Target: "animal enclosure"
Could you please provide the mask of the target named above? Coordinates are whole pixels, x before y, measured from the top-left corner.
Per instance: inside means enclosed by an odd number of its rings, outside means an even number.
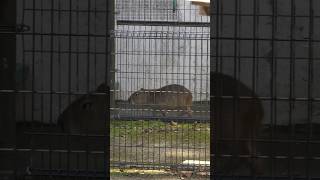
[[[185,171],[210,173],[210,178],[221,179],[319,179],[320,155],[320,105],[319,101],[320,35],[320,0],[211,0],[210,7],[199,14],[199,7],[186,0],[0,0],[0,179],[105,179],[111,176],[110,169],[141,169],[164,170],[174,174]]]
[[[114,99],[111,103],[111,118],[110,133],[112,145],[110,151],[111,156],[110,165],[114,167],[130,167],[148,169],[160,169],[177,170],[177,168],[188,169],[209,169],[209,163],[205,165],[186,163],[190,160],[209,162],[210,157],[209,116],[209,90],[210,86],[209,77],[210,68],[209,49],[209,17],[199,15],[197,7],[193,5],[189,1],[163,0],[152,0],[134,1],[118,0],[116,4],[115,49],[115,60],[113,66],[115,74],[112,94]]]
[[[182,166],[190,168],[199,166],[194,164],[184,164],[184,160],[209,160],[209,56],[209,17],[198,16],[196,7],[185,1],[132,1],[120,0],[114,1],[92,0],[16,0],[4,5],[1,14],[1,73],[5,74],[1,88],[1,115],[6,118],[1,121],[1,149],[1,177],[11,178],[40,179],[52,178],[56,179],[71,178],[75,179],[98,178],[103,179],[110,176],[109,165],[113,168],[173,168]],[[143,87],[145,95],[150,96],[144,103],[136,98],[129,102],[129,96]],[[152,96],[157,96],[157,100],[153,100]]]

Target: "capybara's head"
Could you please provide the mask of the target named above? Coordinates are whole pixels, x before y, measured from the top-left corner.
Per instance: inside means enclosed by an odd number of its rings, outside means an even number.
[[[148,94],[145,89],[141,88],[140,90],[133,93],[131,95],[128,100],[129,103],[132,104],[148,104]]]

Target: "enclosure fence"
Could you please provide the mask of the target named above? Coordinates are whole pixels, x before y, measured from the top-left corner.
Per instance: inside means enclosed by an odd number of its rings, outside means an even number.
[[[199,16],[199,7],[186,0],[107,0],[1,0],[0,6],[0,179],[104,179],[110,176],[110,169],[159,169],[171,172],[192,171],[210,172],[211,178],[220,179],[319,179],[320,155],[319,107],[320,29],[320,0],[211,0],[209,16]]]
[[[111,125],[110,129],[111,143],[111,166],[120,168],[129,167],[153,169],[194,168],[200,164],[185,163],[196,160],[209,162],[209,143],[210,139],[209,134],[210,130],[209,125],[209,70],[209,17],[199,16],[197,7],[186,1],[156,1],[152,0],[134,1],[118,0],[116,4],[116,25],[114,33],[115,45],[115,61],[113,66],[115,70],[114,99],[111,109]],[[184,113],[189,104],[191,108],[192,116],[188,116],[188,112]],[[189,93],[193,97],[191,102],[185,101]],[[209,163],[202,169],[209,168]],[[186,89],[181,91],[182,86]]]

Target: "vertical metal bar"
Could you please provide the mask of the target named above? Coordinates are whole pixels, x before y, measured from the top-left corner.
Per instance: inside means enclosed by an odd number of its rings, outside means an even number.
[[[79,74],[80,74],[79,71],[80,68],[79,67],[80,62],[79,57],[80,52],[79,41],[80,38],[78,37],[75,38],[76,42],[76,76],[76,80],[75,78],[76,86],[76,90],[78,91],[80,90],[80,86],[79,81],[80,83]],[[80,9],[79,4],[80,6],[80,0],[77,0],[75,5],[76,7],[75,11],[76,15],[76,24],[75,26],[76,32],[74,33],[79,34],[80,34],[81,25],[80,24]],[[72,7],[70,6],[70,16],[71,14],[70,20],[71,22],[72,16]],[[71,36],[72,32],[70,27],[69,31],[70,35]],[[72,44],[72,40],[70,36],[70,41]],[[74,4],[71,2],[70,2],[70,5]],[[72,48],[71,50],[70,48],[70,54],[71,52]],[[69,57],[70,61],[72,60]],[[70,70],[70,74],[71,76],[71,72]],[[72,26],[71,23],[70,26]],[[70,81],[69,81],[70,83],[72,82]],[[69,103],[70,105],[70,100]],[[73,0],[69,0],[71,1]],[[69,90],[71,90],[70,88]],[[71,44],[70,45],[71,47]]]
[[[31,99],[31,120],[33,123],[34,119],[34,110],[35,108],[34,103],[35,105],[34,101],[35,83],[35,39],[36,33],[35,35],[36,23],[36,13],[37,12],[33,11],[32,22],[33,22],[32,27],[33,32],[32,37],[32,71],[31,84],[32,88]],[[37,1],[33,0],[33,10],[35,10],[36,6],[35,7],[36,2]]]
[[[272,28],[271,47],[271,65],[270,63],[271,71],[271,79],[270,94],[271,100],[270,105],[271,113],[270,111],[271,121],[270,123],[271,127],[270,139],[271,163],[271,177],[274,178],[275,176],[275,160],[276,160],[274,156],[275,150],[275,141],[274,143],[275,137],[274,133],[276,126],[275,122],[276,116],[276,103],[277,103],[276,99],[276,95],[275,91],[276,87],[276,76],[275,72],[276,70],[275,65],[276,61],[275,52],[276,51],[275,46],[276,39],[275,37],[276,33],[277,13],[277,2],[276,0],[272,0]]]
[[[139,71],[142,75],[142,78],[138,80],[141,81],[142,81],[142,87],[146,88],[145,76],[146,78],[145,70],[145,66],[146,46],[146,38],[144,36],[147,34],[144,34],[142,40],[142,63],[137,66],[142,66],[142,73]],[[145,152],[143,147],[145,142],[144,135],[142,135],[141,138],[142,143],[141,152],[141,163],[143,167],[144,165],[144,154]],[[141,133],[143,133],[144,128],[145,120],[142,120],[141,123]],[[146,104],[143,104],[142,109],[143,107],[142,113],[141,113],[143,117],[145,114],[144,108],[145,110],[146,108]],[[145,25],[144,31],[148,31],[145,29],[147,28]],[[149,6],[151,4],[150,1],[152,0],[148,0],[149,2]],[[150,16],[152,16],[151,15],[150,10],[149,12]],[[148,12],[147,8],[146,11]],[[137,69],[141,70],[139,68]],[[151,20],[151,17],[150,18]]]
[[[198,97],[198,92],[197,88],[198,86],[197,79],[198,73],[197,69],[198,67],[198,63],[197,65],[198,58],[194,58],[194,80],[193,78],[194,84],[193,88],[194,92],[194,97],[192,98],[197,99]],[[195,53],[197,56],[195,57],[198,57],[198,48],[199,50],[198,44],[198,40],[195,38],[196,39],[190,38],[195,44]],[[196,148],[196,139],[195,132],[195,128],[193,125],[193,147],[195,151]],[[196,155],[197,154],[193,153],[193,159],[196,159]],[[196,36],[198,32],[198,28],[196,28],[195,32]]]
[[[112,89],[109,87],[114,87],[115,59],[114,52],[114,38],[111,36],[113,31],[115,27],[115,12],[114,14],[115,6],[115,1],[113,0],[109,0],[111,1],[107,1],[106,6],[106,46],[106,67],[105,80],[107,85],[107,89],[106,90],[107,96],[106,101],[107,101],[106,124],[106,130],[107,128],[106,134],[105,145],[106,149],[104,150],[105,158],[104,165],[105,163],[105,177],[110,177],[110,170],[109,172],[110,164],[109,165],[110,153],[110,107],[114,107],[114,93],[110,93]]]
[[[206,122],[206,131],[210,130],[209,131],[209,136],[211,132],[212,131],[214,130],[210,128],[211,124],[211,119],[210,117],[213,117],[211,116],[210,99],[210,93],[211,95],[210,88],[210,73],[213,67],[211,67],[211,57],[210,59],[211,54],[210,49],[211,51],[211,43],[210,36],[212,35],[209,35],[209,39],[206,39],[206,44],[207,48],[206,53],[206,58],[205,58],[207,62],[206,63],[207,68],[206,69],[206,91],[206,100],[208,101],[209,99],[209,103],[207,101],[206,103],[206,116],[208,116],[209,115],[209,121]],[[206,141],[205,148],[205,153],[206,161],[210,161],[210,150],[211,142],[210,138],[211,140],[210,135],[208,140],[206,134],[205,136],[205,143]],[[210,24],[213,17],[212,14],[215,12],[210,8],[209,7],[210,15]],[[209,28],[210,34],[215,30],[210,27]],[[207,143],[209,139],[209,146],[207,146]],[[207,159],[208,155],[209,152],[209,159]],[[209,6],[211,7],[214,5],[212,4]],[[209,147],[209,150],[206,148]],[[209,129],[208,127],[209,124]]]
[[[127,136],[126,137],[127,133],[127,126],[124,126],[124,134],[125,132],[124,139],[124,162],[127,163],[127,138],[126,140]],[[130,71],[128,69],[129,63],[128,65],[129,59],[129,54],[130,53],[126,52],[125,61],[125,65],[126,69],[125,70],[126,72]],[[129,39],[127,39],[125,40],[126,44],[125,42],[125,47],[126,51],[128,51],[130,46],[129,45]],[[119,153],[119,157],[121,157],[122,146],[119,141],[119,146],[120,150]],[[120,129],[123,127],[117,127]],[[128,78],[125,80],[128,81]],[[121,132],[121,131],[122,130],[118,131]],[[120,137],[122,136],[121,134]]]
[[[97,38],[98,37],[94,36],[94,50],[93,54],[94,58],[93,57],[94,61],[93,69],[94,73],[93,71],[94,86],[96,87],[97,85]],[[96,20],[98,18],[97,13],[98,13],[97,6],[97,0],[95,0],[94,3],[94,19]],[[94,34],[98,34],[97,29],[97,24],[99,24],[95,22],[94,25]],[[99,37],[98,39],[100,39]]]
[[[90,71],[91,65],[90,67],[91,55],[90,57],[91,50],[90,45],[91,47],[91,42],[90,42],[92,37],[91,32],[91,19],[90,21],[91,15],[91,2],[93,1],[88,0],[87,3],[87,38],[87,49],[86,56],[87,54],[86,77],[86,94],[88,94],[90,90]],[[85,131],[86,136],[85,139],[86,144],[85,148],[86,152],[86,169],[88,172],[89,168],[89,151],[90,151],[88,143],[89,143],[89,140],[88,133],[89,135],[88,128],[86,128],[86,133]],[[88,122],[85,123],[88,124]],[[87,125],[86,125],[87,127],[89,126]]]
[[[238,27],[239,9],[238,0],[234,0],[234,15],[232,16],[234,19],[234,27],[233,32],[234,30],[233,45],[234,50],[233,55],[233,66],[234,64],[233,71],[233,75],[235,80],[240,80],[240,69],[241,67],[239,59],[238,45],[239,41]],[[239,101],[244,101],[238,99],[239,97],[238,83],[236,83],[235,86],[235,93],[233,97],[232,98],[232,124],[233,134],[232,139],[233,140],[226,142],[231,144],[232,142],[233,147],[237,149],[237,145],[239,142],[239,140],[236,134],[236,130],[240,128],[241,127],[236,127],[236,121],[240,120],[240,118],[237,114],[238,106]],[[236,159],[236,161],[240,161],[239,152],[240,151],[233,151],[232,156],[232,158]],[[233,178],[235,178],[233,172],[232,175],[230,174]],[[245,142],[249,140],[245,139]],[[224,83],[229,83],[227,82],[221,82]],[[237,69],[239,69],[238,71],[237,73]],[[223,118],[225,117],[220,117]]]
[[[61,56],[62,52],[61,47],[61,39],[59,36],[58,47],[58,70],[57,68],[58,74],[58,91],[62,92],[61,83]],[[59,26],[58,30],[60,34],[62,32],[61,27],[62,27],[61,18],[62,20],[61,15],[62,8],[63,9],[61,4],[61,0],[58,0],[58,9],[61,10],[60,12],[59,10],[58,19]],[[58,99],[58,112],[60,112],[61,106],[61,98],[62,100],[60,93],[58,96],[55,92],[55,97],[59,98]],[[58,153],[58,163],[59,163],[58,167],[61,168],[62,164],[61,161],[62,159],[61,155],[64,153]],[[61,143],[60,141],[57,142]],[[56,140],[56,137],[55,138]]]
[[[218,63],[219,55],[219,41],[218,37],[220,36],[220,30],[219,32],[220,26],[219,27],[220,21],[220,0],[210,0],[210,9],[211,13],[210,18],[210,30],[211,28],[210,35],[210,174],[211,178],[215,178],[215,167],[217,167],[218,161],[217,155],[216,153],[219,147],[218,148],[217,142],[218,140],[215,134],[216,132],[217,127],[215,125],[215,121],[219,120],[218,119],[217,106],[219,105],[217,99],[217,90],[218,90],[215,85],[217,84],[216,79],[211,79],[214,77],[212,76],[214,72],[218,72],[218,68],[219,62]]]
[[[36,7],[35,5],[36,1],[34,0],[32,0],[33,4],[32,11],[33,9],[32,20],[32,56],[32,67],[31,84],[31,118],[31,122],[34,122],[34,112],[35,107],[34,105],[35,100],[34,102],[35,77],[35,39],[36,33],[35,35],[36,23],[36,17],[35,13],[37,13],[34,11]],[[33,156],[35,152],[34,149],[34,143],[31,143],[30,148],[32,149],[31,153]],[[33,165],[33,162],[31,158],[30,160],[30,164]],[[34,139],[34,135],[31,135],[31,139],[33,140]]]
[[[71,103],[71,92],[72,84],[71,86],[72,80],[72,74],[71,76],[72,70],[71,65],[73,64],[71,63],[72,57],[72,29],[73,25],[72,10],[73,5],[72,1],[74,0],[69,0],[69,24],[68,31],[69,29],[68,36],[68,77],[68,84],[67,91],[68,105],[72,104]],[[67,151],[67,174],[68,176],[71,168],[71,164],[70,160],[71,158],[70,136],[71,138],[70,133],[67,133],[66,137],[67,141],[67,147],[66,145]],[[78,45],[79,43],[77,41],[77,48],[76,53],[77,59],[78,59],[79,49],[78,50]],[[79,2],[76,2],[77,6],[78,6]],[[78,15],[78,8],[77,10],[76,9]],[[77,28],[75,29],[78,29],[78,26],[76,25]],[[76,72],[78,69],[79,68],[76,68]],[[77,65],[78,63],[78,61],[77,60]],[[75,81],[78,82],[78,80]],[[77,164],[79,164],[78,161]],[[77,17],[78,19],[78,16]],[[78,32],[77,33],[78,35]]]
[[[312,151],[311,147],[312,135],[313,134],[312,129],[312,123],[313,103],[313,64],[314,58],[313,51],[314,31],[314,17],[313,0],[309,0],[309,19],[308,30],[309,28],[308,37],[308,99],[308,114],[307,118],[308,122],[308,133],[306,151],[307,152],[306,157],[306,178],[309,179],[311,178],[310,173],[310,164],[311,160],[310,160],[312,155],[310,151]]]
[[[43,55],[44,53],[44,35],[40,35],[40,57],[42,61],[40,63],[40,67],[45,67],[45,63],[43,60],[45,59]],[[44,110],[45,112],[44,103],[44,97],[47,95],[43,94],[40,94],[40,109],[41,113],[40,117],[41,119],[39,120],[43,123],[45,123],[44,120]],[[40,18],[40,22],[41,28],[40,33],[43,34],[45,33],[43,24],[44,24],[43,18],[44,19],[43,1],[40,2],[41,11]],[[44,158],[44,154],[46,153],[41,152],[41,160],[42,166],[45,161]],[[44,79],[41,79],[41,86],[42,90],[45,90]],[[43,68],[41,68],[41,74],[45,73],[44,72]]]
[[[26,95],[22,94],[22,120],[25,121],[26,121]],[[22,20],[23,24],[25,21],[26,5],[25,1],[27,0],[22,0],[22,5],[23,9],[22,16]],[[25,57],[26,57],[26,55],[25,48],[26,50],[25,44],[26,40],[25,42],[25,35],[22,35],[22,52],[23,52],[22,56]],[[22,67],[25,67],[26,65],[25,58],[22,58]],[[25,89],[26,89],[26,81],[23,81],[22,83],[22,87],[20,88]],[[25,74],[25,68],[23,68],[22,73],[23,74]]]
[[[153,75],[154,79],[154,81],[157,82],[157,78],[156,78],[158,74],[156,70],[157,66],[156,63],[157,65],[157,59],[158,61],[157,56],[158,58],[157,53],[158,49],[159,49],[157,45],[156,40],[153,39],[154,47],[154,53],[153,58],[154,56],[154,61],[152,62],[154,65],[153,69],[154,75],[153,73],[154,77]],[[153,140],[153,147],[152,149],[153,151],[152,164],[155,164],[156,163],[155,158],[156,150],[155,146],[156,142],[156,135],[154,135]],[[160,124],[158,124],[158,127],[153,127],[156,128],[158,129],[156,130],[160,130]],[[153,84],[153,89],[155,89],[156,83]],[[160,143],[160,135],[159,137],[159,145]],[[160,150],[159,148],[159,155],[161,151]],[[160,155],[159,156],[160,158]],[[160,164],[160,161],[159,162]]]
[[[54,45],[54,38],[55,40],[54,33],[54,24],[55,26],[54,19],[55,21],[54,14],[54,1],[52,0],[51,3],[51,7],[50,11],[51,15],[50,20],[51,25],[50,30],[51,34],[50,39],[50,79],[49,92],[50,90],[49,97],[49,121],[51,125],[52,123],[52,111],[53,105],[52,107],[53,99],[53,73],[54,67],[53,69]],[[49,169],[52,169],[52,145],[50,142],[49,147]],[[49,142],[51,140],[51,136],[48,136],[49,140],[48,138]]]
[[[252,28],[253,32],[252,53],[252,91],[251,98],[254,98],[257,93],[256,82],[256,77],[259,73],[256,69],[257,65],[256,60],[257,62],[257,58],[256,56],[258,48],[256,48],[257,44],[257,19],[259,18],[257,12],[257,4],[258,4],[256,0],[253,0],[253,26]],[[250,139],[251,143],[251,149],[255,149],[259,143],[258,144],[256,133],[257,135],[256,129],[251,129],[251,135]],[[254,161],[258,160],[256,156],[258,154],[249,154],[251,157],[251,162],[256,162]],[[254,173],[253,170],[256,167],[251,167],[251,173],[255,179],[256,177],[255,171]],[[254,104],[254,100],[251,100],[252,107]],[[256,128],[258,127],[254,127],[252,128]]]
[[[0,175],[8,177],[3,177],[4,179],[8,178],[8,179],[15,175],[15,171],[19,163],[16,159],[17,154],[15,150],[16,146],[16,134],[15,109],[15,105],[16,89],[15,85],[16,57],[16,38],[15,34],[2,34],[1,32],[0,36],[0,102],[0,148],[14,148],[13,152],[8,152],[4,151],[0,152],[0,156],[1,162],[0,167]],[[16,26],[16,1],[2,0],[0,3],[0,25],[7,26]],[[2,175],[1,171],[13,171],[13,174],[8,175]],[[13,90],[13,92],[6,92],[1,90]]]
[[[295,97],[294,91],[295,85],[294,86],[295,74],[295,46],[295,40],[294,42],[295,35],[296,17],[295,19],[296,13],[295,15],[296,11],[295,0],[291,0],[291,4],[290,23],[290,80],[289,101],[289,127],[290,131],[289,134],[289,138],[290,142],[288,144],[288,150],[289,148],[288,157],[288,169],[289,177],[292,178],[294,174],[294,169],[293,171],[294,166],[293,151],[295,138],[294,137],[294,132],[293,111],[293,107],[295,103],[294,99]]]

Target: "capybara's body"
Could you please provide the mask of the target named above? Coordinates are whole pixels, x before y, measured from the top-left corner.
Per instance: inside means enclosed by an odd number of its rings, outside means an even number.
[[[185,86],[174,84],[170,84],[172,85],[167,85],[158,89],[143,89],[143,88],[138,91],[134,92],[128,99],[129,103],[137,105],[159,108],[158,111],[159,109],[164,117],[168,112],[168,110],[179,111],[181,111],[181,115],[186,114],[188,114],[188,116],[192,116],[192,109],[191,111],[192,103],[192,96],[191,91],[184,87]]]
[[[58,125],[61,126],[64,132],[73,133],[79,133],[84,134],[82,133],[97,134],[102,134],[106,132],[106,112],[107,104],[105,93],[105,84],[101,84],[93,93],[104,93],[102,94],[90,94],[84,95],[73,102],[62,112],[58,119]]]
[[[213,134],[214,140],[214,152],[217,156],[215,168],[215,171],[229,176],[231,172],[235,173],[237,170],[245,168],[244,171],[248,172],[260,173],[261,169],[260,165],[257,161],[249,157],[252,156],[257,155],[255,139],[256,140],[262,121],[264,113],[261,101],[255,93],[251,89],[241,82],[230,76],[219,73],[213,73],[211,76],[212,87],[211,88],[212,92],[210,93],[215,97],[212,99],[213,109],[213,122],[214,130]],[[232,157],[221,157],[218,155],[236,155]],[[239,155],[250,155],[246,159],[245,157],[239,158]]]

